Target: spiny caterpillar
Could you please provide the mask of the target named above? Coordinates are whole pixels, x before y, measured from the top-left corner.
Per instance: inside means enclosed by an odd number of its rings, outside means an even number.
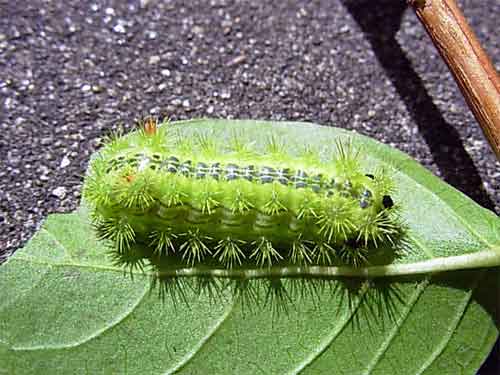
[[[382,244],[394,244],[401,226],[391,195],[394,189],[393,179],[383,170],[365,174],[361,169],[359,155],[350,142],[337,142],[335,154],[325,163],[311,149],[298,156],[289,155],[275,136],[270,138],[265,152],[259,152],[235,136],[223,146],[204,132],[190,138],[172,137],[172,127],[166,123],[159,126],[155,119],[147,119],[137,133],[112,138],[92,161],[85,182],[83,194],[91,209],[92,222],[100,238],[110,240],[119,254],[125,254],[136,244],[146,245],[153,256],[174,258],[191,266],[206,261],[229,268],[243,264],[271,266],[277,263],[300,264],[346,264],[356,266],[366,263],[366,258]]]

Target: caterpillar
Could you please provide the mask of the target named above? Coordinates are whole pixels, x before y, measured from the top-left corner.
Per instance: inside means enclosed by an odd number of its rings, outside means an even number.
[[[389,249],[400,233],[401,224],[393,198],[395,184],[388,172],[383,170],[367,173],[362,171],[359,151],[349,142],[337,142],[336,151],[328,161],[321,160],[313,150],[307,149],[300,155],[289,155],[278,137],[271,137],[263,153],[240,141],[236,135],[223,147],[207,134],[200,133],[192,137],[172,136],[171,127],[167,122],[159,125],[157,119],[147,118],[136,133],[111,138],[91,162],[83,187],[83,196],[90,207],[92,223],[99,238],[109,241],[120,255],[137,245],[145,246],[156,257],[171,257],[191,266],[207,261],[228,268],[249,264],[260,267],[269,267],[279,263],[303,265],[342,264],[357,266],[365,264],[369,255],[383,244]]]

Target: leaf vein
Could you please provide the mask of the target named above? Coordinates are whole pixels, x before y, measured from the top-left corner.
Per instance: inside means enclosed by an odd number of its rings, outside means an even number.
[[[36,282],[32,283],[23,293],[17,293],[15,297],[11,300],[10,300],[8,304],[0,305],[0,313],[8,307],[26,295],[38,285],[40,284],[48,271],[49,266]]]
[[[367,280],[363,286],[362,292],[357,301],[355,306],[351,310],[350,314],[346,316],[344,320],[338,325],[334,326],[329,335],[322,342],[319,349],[312,353],[306,358],[302,361],[298,367],[290,372],[290,374],[300,374],[309,366],[315,361],[330,347],[333,342],[343,331],[347,327],[348,323],[352,320],[360,306],[369,288]]]
[[[165,372],[164,375],[177,373],[183,368],[190,362],[191,362],[196,355],[200,352],[203,347],[216,333],[223,325],[227,320],[234,310],[235,303],[234,299],[228,306],[225,310],[220,319],[212,326],[210,331],[196,344],[191,352],[187,353],[175,367]]]
[[[419,240],[414,236],[409,235],[408,237],[427,255],[430,259],[435,259],[437,258],[430,248],[429,248],[426,246]]]
[[[29,351],[52,350],[58,350],[63,349],[74,348],[82,345],[89,342],[103,334],[107,331],[117,326],[122,323],[139,307],[150,288],[149,283],[144,289],[142,294],[136,301],[133,305],[122,314],[118,316],[116,320],[111,322],[103,328],[95,331],[94,333],[79,341],[74,342],[62,345],[45,345],[26,347],[12,347],[12,351]]]
[[[383,357],[389,348],[391,344],[397,335],[400,329],[404,323],[415,306],[420,297],[425,290],[429,284],[429,277],[422,282],[421,282],[411,296],[410,302],[405,309],[403,313],[397,321],[393,328],[382,344],[380,350],[377,351],[376,355],[371,363],[367,368],[366,373],[367,375],[371,374],[376,367],[380,362]]]
[[[42,233],[43,232],[46,232],[48,236],[52,238],[59,247],[61,247],[64,252],[65,256],[71,260],[74,260],[73,256],[71,254],[67,248],[67,247],[63,245],[61,241],[56,237],[56,235],[51,232],[47,229],[45,228],[41,228]]]
[[[462,303],[457,311],[456,318],[452,320],[449,326],[450,328],[439,345],[437,347],[428,359],[417,372],[416,375],[420,375],[424,373],[437,359],[442,353],[451,339],[463,317],[467,308],[471,302],[473,293],[478,285],[480,280],[484,274],[484,271],[482,271],[480,276],[476,279],[470,290],[466,293],[465,297]]]

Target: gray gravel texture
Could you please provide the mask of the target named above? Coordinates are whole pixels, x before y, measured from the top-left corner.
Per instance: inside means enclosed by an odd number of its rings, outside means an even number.
[[[355,130],[405,151],[442,178],[484,206],[500,213],[500,167],[448,71],[419,22],[404,1],[386,0],[245,1],[241,0],[179,1],[0,1],[0,257],[22,246],[34,233],[48,213],[73,211],[78,205],[83,175],[90,156],[97,148],[100,138],[122,123],[130,130],[136,120],[146,115],[169,116],[172,120],[202,117],[308,121]],[[500,3],[496,0],[461,0],[462,9],[498,68],[500,64],[499,26]]]

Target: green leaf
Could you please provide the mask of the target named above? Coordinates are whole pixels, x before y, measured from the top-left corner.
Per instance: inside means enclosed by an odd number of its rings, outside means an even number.
[[[213,277],[217,272],[224,276],[224,271],[204,267],[176,270],[162,269],[162,279],[155,279],[145,263],[145,273],[138,268],[129,273],[113,262],[104,244],[95,239],[84,204],[76,213],[50,215],[40,231],[0,269],[0,374],[155,374],[159,373],[214,374],[296,373],[317,374],[474,374],[490,350],[498,335],[499,322],[496,313],[500,276],[498,268],[474,268],[500,265],[500,224],[498,218],[438,179],[404,154],[367,138],[337,129],[305,124],[244,121],[199,120],[176,124],[186,137],[201,129],[208,131],[221,143],[236,131],[243,140],[263,144],[271,133],[292,152],[306,145],[323,152],[333,149],[336,137],[349,138],[363,151],[367,169],[382,166],[393,169],[399,188],[394,200],[402,203],[402,214],[408,226],[408,241],[390,265],[375,264],[365,268],[331,267],[286,269],[297,278],[269,278],[284,272],[276,269],[256,271],[259,279],[228,279]],[[168,278],[175,274],[211,276],[203,278],[186,277]],[[322,277],[327,276],[387,276],[371,279],[352,277]]]

